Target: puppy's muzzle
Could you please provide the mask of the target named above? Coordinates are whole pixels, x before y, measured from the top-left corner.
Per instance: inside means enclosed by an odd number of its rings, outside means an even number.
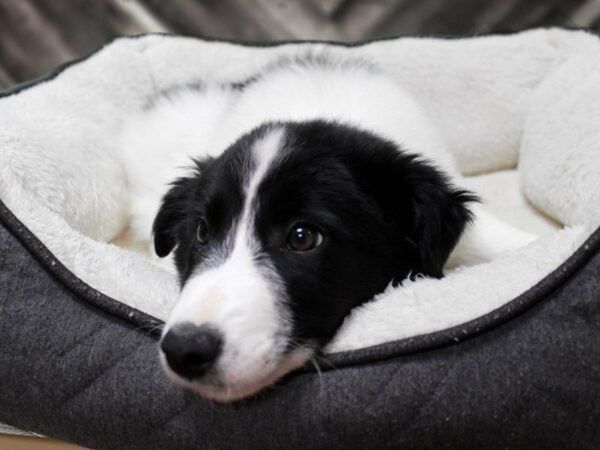
[[[216,361],[221,353],[223,344],[223,340],[220,333],[213,328],[206,325],[198,326],[191,323],[181,323],[170,329],[163,337],[160,345],[169,366],[173,372],[180,376],[189,380],[197,379],[203,376],[209,371]]]

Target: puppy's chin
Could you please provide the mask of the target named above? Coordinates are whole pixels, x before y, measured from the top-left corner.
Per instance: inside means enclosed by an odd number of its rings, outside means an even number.
[[[274,383],[286,374],[304,365],[314,354],[314,350],[309,348],[297,348],[283,355],[275,367],[252,379],[245,380],[243,383],[229,384],[219,378],[214,377],[209,380],[199,380],[195,381],[186,379],[178,375],[170,369],[162,352],[160,355],[162,365],[167,375],[173,382],[202,396],[213,401],[223,403],[238,401],[253,395]]]

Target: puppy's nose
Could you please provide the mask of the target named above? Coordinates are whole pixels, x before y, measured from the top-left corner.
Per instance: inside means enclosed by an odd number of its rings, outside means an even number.
[[[183,323],[177,325],[170,329],[162,339],[160,346],[166,358],[168,364],[173,371],[184,378],[191,379],[198,378],[205,374],[214,363],[221,352],[222,344],[222,339],[220,333],[216,330],[206,325],[198,326],[191,323]]]

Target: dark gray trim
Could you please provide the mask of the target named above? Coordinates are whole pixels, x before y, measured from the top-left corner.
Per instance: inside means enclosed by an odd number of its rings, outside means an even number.
[[[6,206],[0,198],[0,223],[11,232],[41,265],[63,285],[72,292],[92,305],[115,317],[143,330],[147,330],[149,334],[159,336],[161,331],[156,328],[161,326],[164,322],[143,312],[122,303],[93,288],[78,278],[68,269],[50,251]]]

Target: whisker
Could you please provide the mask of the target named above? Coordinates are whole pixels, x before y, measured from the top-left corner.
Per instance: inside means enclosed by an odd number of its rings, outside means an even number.
[[[161,324],[157,325],[149,327],[145,326],[141,326],[137,327],[137,329],[144,332],[146,336],[152,334],[154,331],[159,330],[160,330],[162,334],[162,330],[164,326],[164,324]]]
[[[324,386],[324,380],[321,369],[315,357],[311,355],[310,360],[311,362],[315,368],[318,375],[319,383],[320,385],[319,392],[322,393]]]
[[[320,358],[320,360],[321,364],[325,364],[331,369],[335,370],[339,370],[338,367],[333,364],[329,359],[325,358]]]
[[[320,385],[319,390],[321,393],[324,388],[324,379],[321,367],[320,367],[316,357],[313,354],[309,359],[309,360],[316,370]],[[291,348],[299,350],[306,350],[306,348],[291,339],[288,344]]]

